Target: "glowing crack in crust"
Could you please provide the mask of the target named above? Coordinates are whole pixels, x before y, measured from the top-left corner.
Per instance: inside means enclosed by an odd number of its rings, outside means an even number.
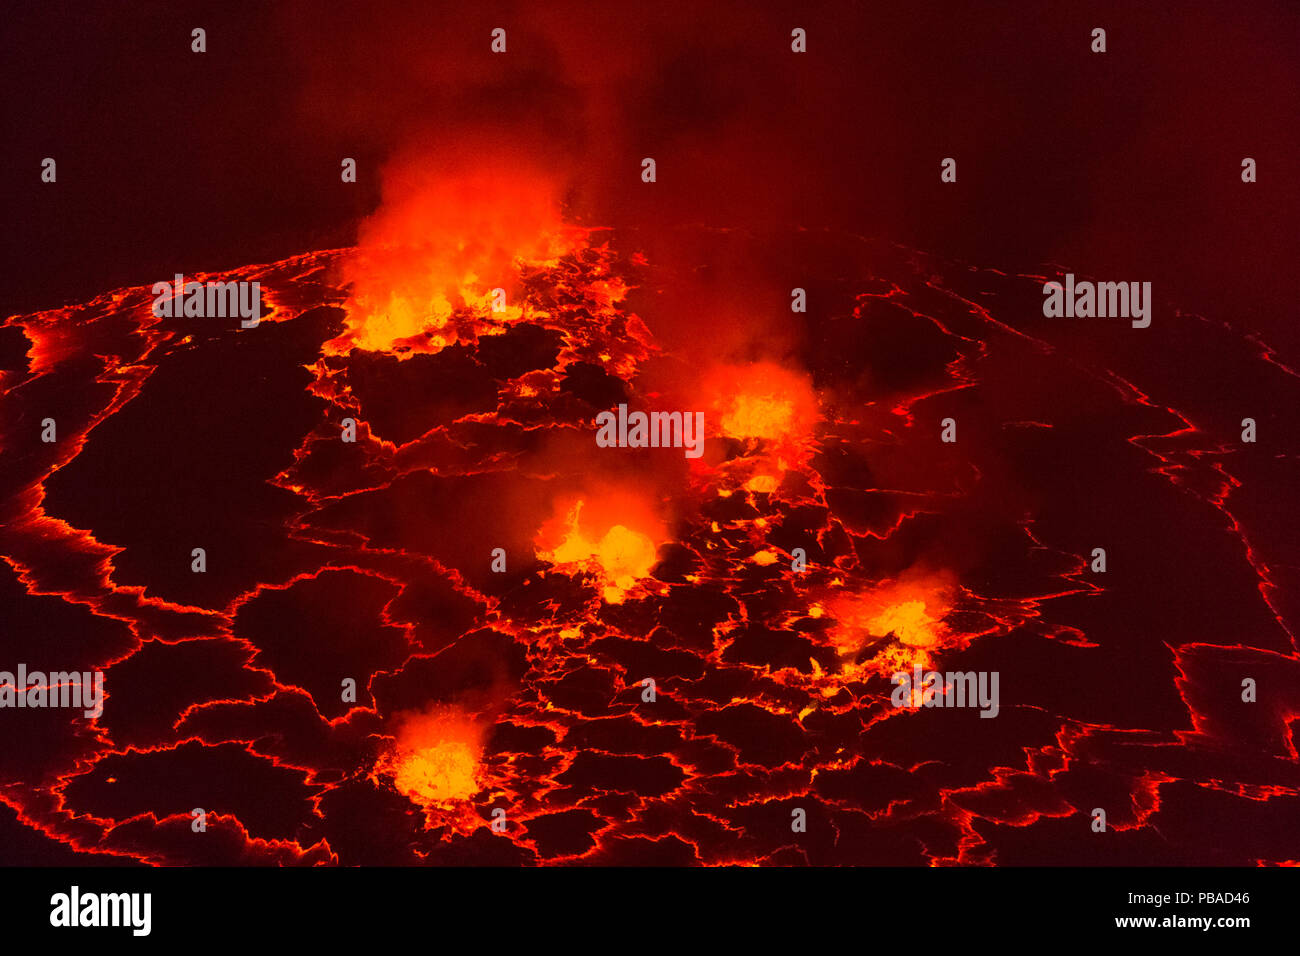
[[[427,198],[452,210],[446,230],[411,243],[429,210],[378,221],[357,250],[326,250],[212,277],[262,283],[265,316],[252,331],[153,317],[148,286],[6,321],[24,353],[4,376],[3,447],[25,449],[0,524],[1,586],[14,615],[14,660],[59,647],[69,669],[106,671],[102,717],[9,711],[43,746],[0,755],[2,822],[62,859],[281,865],[392,863],[878,863],[930,865],[1037,861],[1064,852],[1100,792],[1118,796],[1108,862],[1278,863],[1298,858],[1300,846],[1255,840],[1296,801],[1293,697],[1255,705],[1248,721],[1215,681],[1269,673],[1283,686],[1300,686],[1284,569],[1299,562],[1249,505],[1271,487],[1212,426],[1196,388],[1142,391],[1123,351],[1080,357],[1020,329],[1008,303],[1036,295],[1043,278],[976,269],[849,236],[834,241],[862,255],[859,273],[825,282],[831,315],[805,369],[788,355],[696,354],[664,344],[648,290],[681,280],[632,253],[637,237],[568,230],[528,178],[494,187],[487,177]],[[644,396],[643,368],[664,355],[691,366],[684,397],[708,415],[707,448],[700,461],[642,459],[619,470],[624,449],[596,450],[588,427],[596,411]],[[889,705],[889,675],[979,651],[989,668],[1017,664],[997,721],[949,710],[903,713]],[[1113,554],[1139,555],[1149,539],[1194,532],[1206,553],[1181,555],[1137,595],[1087,568],[1093,540],[1068,522],[1085,479]],[[1186,347],[1222,356],[1238,390],[1295,396],[1300,378],[1265,346],[1189,316]],[[208,827],[227,839],[196,844],[177,778],[212,794]],[[485,195],[508,202],[540,194],[504,233],[475,217]],[[1186,821],[1207,804],[1241,827],[1212,845]],[[1061,387],[1095,396],[1088,429],[1060,411]],[[191,547],[212,541],[205,575],[174,572]],[[937,421],[960,417],[964,443],[940,448]],[[55,416],[60,440],[41,446],[24,428]],[[788,829],[795,805],[825,839],[801,840]],[[156,428],[174,444],[165,468],[148,464]],[[760,239],[721,232],[712,241],[744,249]],[[489,553],[509,550],[509,570],[492,572]],[[356,679],[356,701],[339,701],[340,679]],[[504,832],[488,827],[495,807],[509,811]],[[1043,371],[1012,382],[1009,367]]]

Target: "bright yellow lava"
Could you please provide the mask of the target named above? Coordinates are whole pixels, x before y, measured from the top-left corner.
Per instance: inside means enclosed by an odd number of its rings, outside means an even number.
[[[456,311],[464,308],[476,316],[472,326],[485,334],[523,316],[518,279],[521,264],[553,266],[564,256],[585,247],[585,232],[563,223],[558,185],[544,175],[498,157],[437,170],[418,158],[395,164],[385,172],[383,203],[378,211],[364,222],[357,247],[344,263],[344,278],[351,286],[344,334],[324,344],[325,355],[346,354],[353,348],[377,351],[408,350],[435,352],[458,340]]]
[[[628,592],[636,586],[639,580],[648,577],[657,561],[657,547],[650,537],[620,524],[613,525],[597,541],[590,537],[581,525],[581,513],[584,502],[579,500],[569,512],[565,537],[552,551],[539,550],[539,557],[561,567],[568,565],[594,566],[601,578],[603,596],[607,603],[620,604]]]
[[[395,746],[379,758],[376,770],[390,780],[395,789],[417,804],[426,808],[457,809],[483,789],[480,766],[482,731],[475,722],[450,707],[436,706],[423,713],[404,713],[397,721]]]
[[[865,593],[830,595],[810,608],[811,617],[828,616],[835,621],[828,635],[844,661],[845,672],[853,674],[867,672],[885,675],[931,665],[935,654],[941,651],[952,635],[943,620],[952,605],[952,581],[948,574],[936,574],[901,582],[891,582]],[[863,651],[870,648],[869,659],[862,659]]]
[[[772,395],[750,395],[742,394],[734,397],[721,419],[722,433],[738,438],[747,437],[777,439],[787,436],[794,429],[795,409],[793,401]]]
[[[395,767],[394,784],[399,791],[421,805],[443,805],[469,799],[480,789],[476,776],[478,761],[473,748],[467,742],[445,741],[434,746],[421,748],[400,759]]]
[[[887,608],[867,623],[867,628],[871,633],[880,635],[892,633],[903,643],[920,647],[933,645],[938,642],[937,623],[926,611],[926,603],[922,600],[910,600]]]

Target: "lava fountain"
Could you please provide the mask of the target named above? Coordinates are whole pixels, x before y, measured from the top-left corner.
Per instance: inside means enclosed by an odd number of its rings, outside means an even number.
[[[459,809],[483,788],[480,766],[482,731],[474,721],[452,708],[435,708],[427,712],[405,716],[398,722],[395,746],[381,757],[376,766],[377,774],[387,777],[398,791],[425,809]]]
[[[703,397],[709,408],[718,435],[743,443],[743,454],[722,468],[731,478],[730,487],[740,486],[748,491],[768,493],[776,491],[788,471],[798,467],[810,457],[812,430],[818,416],[817,400],[807,374],[769,361],[744,365],[717,366],[706,375]]]
[[[886,676],[918,667],[928,669],[934,664],[934,654],[955,644],[957,634],[942,621],[952,608],[954,586],[950,575],[939,573],[882,584],[868,592],[834,594],[819,602],[812,608],[814,617],[828,616],[835,622],[828,634],[841,659],[844,672],[853,678],[872,675]]]
[[[427,163],[407,163],[396,166],[385,175],[384,204],[363,226],[356,251],[344,266],[344,278],[351,286],[345,333],[325,344],[325,355],[342,355],[354,348],[400,353],[434,352],[474,333],[490,333],[525,315],[516,300],[521,266],[554,266],[561,257],[585,246],[586,231],[564,224],[554,185],[542,175],[489,162],[463,171],[432,170]],[[470,333],[458,327],[459,311],[471,312]]]
[[[535,539],[536,555],[563,573],[586,573],[594,575],[604,600],[610,604],[619,604],[648,577],[656,564],[659,544],[667,540],[666,528],[649,507],[626,496],[616,495],[602,498],[580,497],[560,506],[557,517],[543,525]]]

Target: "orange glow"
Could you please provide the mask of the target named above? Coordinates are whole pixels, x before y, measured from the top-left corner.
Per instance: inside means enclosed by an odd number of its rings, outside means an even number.
[[[917,599],[906,601],[889,607],[872,619],[867,626],[872,634],[885,634],[892,633],[905,644],[922,647],[931,646],[938,642],[938,622],[927,613],[926,601]]]
[[[816,401],[807,375],[792,371],[772,362],[759,362],[748,365],[717,368],[707,376],[706,391],[710,406],[716,410],[719,432],[730,437],[744,439],[760,439],[779,442],[796,442],[806,438],[816,415]]]
[[[621,603],[629,592],[648,576],[657,562],[658,542],[666,541],[666,531],[661,522],[643,507],[639,509],[626,499],[614,498],[596,502],[582,497],[563,510],[563,517],[547,522],[540,531],[535,542],[538,557],[551,563],[563,572],[592,571],[597,575],[604,599],[611,604]]]
[[[472,721],[449,709],[436,709],[427,713],[408,716],[399,725],[396,747],[380,759],[376,769],[391,778],[394,787],[418,805],[427,808],[451,808],[471,798],[482,789],[479,766],[481,751],[481,731]]]
[[[414,752],[397,766],[394,782],[397,789],[421,805],[440,804],[451,801],[467,799],[479,790],[475,778],[477,760],[472,748],[467,744],[457,741],[446,741]]]
[[[792,430],[794,415],[794,404],[787,399],[773,395],[738,395],[731,402],[722,416],[721,424],[724,434],[740,437],[755,437],[773,439],[784,437]]]
[[[518,280],[521,264],[551,264],[584,245],[585,233],[562,223],[556,188],[542,175],[488,161],[463,171],[430,168],[419,163],[398,167],[386,177],[383,207],[363,225],[358,246],[343,275],[351,287],[345,333],[326,344],[325,354],[344,354],[354,347],[370,350],[437,351],[463,336],[454,319],[456,309],[471,309],[483,332],[495,331],[499,323],[517,319],[525,313],[516,300],[521,291]],[[492,312],[495,288],[506,289],[505,310]]]
[[[847,594],[829,597],[816,606],[816,610],[833,618],[836,624],[829,634],[840,655],[847,659],[846,669],[852,672],[863,669],[882,674],[911,670],[914,666],[931,667],[933,652],[942,648],[951,633],[941,620],[951,609],[953,583],[949,575],[939,574],[886,584],[866,594]],[[861,662],[853,659],[864,652],[871,656]]]

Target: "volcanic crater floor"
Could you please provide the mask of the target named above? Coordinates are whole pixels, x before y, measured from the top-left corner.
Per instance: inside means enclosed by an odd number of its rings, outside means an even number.
[[[263,321],[155,318],[148,285],[8,321],[0,336],[4,396],[0,587],[7,665],[104,671],[107,697],[100,719],[47,709],[7,710],[0,759],[0,860],[8,864],[1251,865],[1300,861],[1300,770],[1294,738],[1300,699],[1296,422],[1300,378],[1265,344],[1215,320],[1166,308],[1145,331],[1121,322],[1043,319],[1040,275],[1007,274],[856,236],[694,230],[685,237],[695,267],[657,265],[632,236],[602,233],[551,263],[521,263],[509,315],[466,307],[382,349],[349,346],[358,322],[337,272],[350,250],[320,251],[219,276],[262,283]],[[592,419],[615,405],[705,411],[707,451],[596,448]],[[744,306],[719,309],[728,279],[713,263],[782,263],[808,295],[808,312],[790,313],[788,291],[771,294],[772,339],[745,336]],[[998,673],[1000,709],[893,707],[891,674],[914,669]],[[710,281],[715,299],[692,314],[680,305]],[[1259,420],[1259,442],[1241,443],[1244,416]],[[57,421],[58,442],[39,442],[44,418]],[[1106,809],[1107,833],[1091,828],[1095,808]]]

